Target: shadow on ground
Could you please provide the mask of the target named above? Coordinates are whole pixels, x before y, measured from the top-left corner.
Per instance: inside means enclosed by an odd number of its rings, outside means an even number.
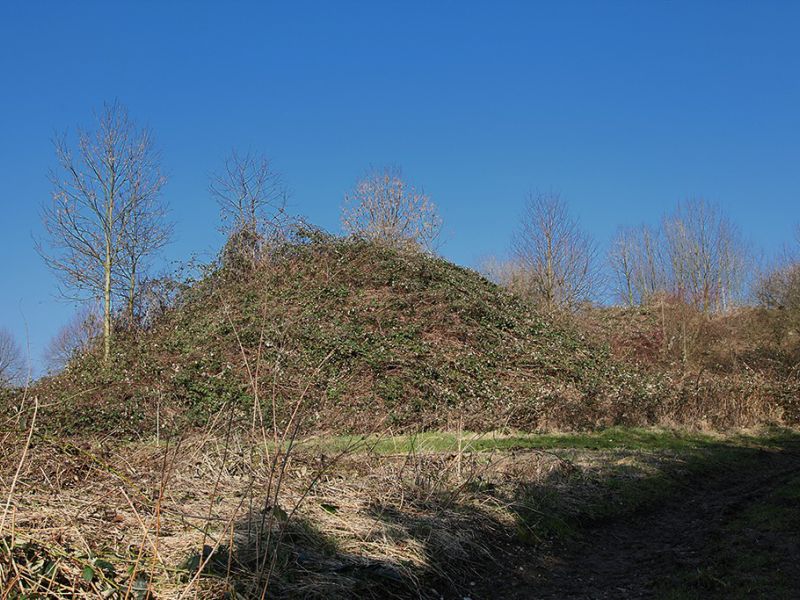
[[[623,454],[603,454],[615,467],[594,472],[562,458],[564,466],[539,479],[515,480],[510,487],[477,478],[460,489],[427,494],[423,501],[411,495],[402,502],[374,501],[361,508],[358,518],[373,523],[367,530],[350,531],[343,512],[339,533],[323,532],[309,521],[293,520],[278,527],[283,531],[277,550],[272,536],[267,567],[258,557],[266,554],[243,531],[253,523],[242,523],[232,553],[223,548],[211,562],[211,570],[232,567],[230,597],[259,598],[268,579],[270,598],[589,598],[800,598],[800,435],[786,431],[755,442],[705,443],[689,451],[662,453],[656,469],[630,468]],[[358,551],[342,549],[341,536],[357,537]]]

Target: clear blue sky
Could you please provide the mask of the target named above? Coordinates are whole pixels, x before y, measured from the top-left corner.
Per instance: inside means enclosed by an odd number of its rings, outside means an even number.
[[[653,221],[675,201],[695,194],[721,203],[755,243],[771,253],[791,237],[791,226],[800,219],[800,2],[314,2],[15,2],[0,3],[0,282],[0,322],[24,340],[26,323],[33,361],[39,366],[42,348],[74,309],[58,299],[55,280],[33,249],[32,236],[40,233],[39,208],[49,195],[47,169],[53,165],[52,133],[91,122],[92,110],[115,97],[128,106],[133,117],[155,131],[170,180],[165,192],[178,228],[167,259],[214,252],[219,246],[216,209],[207,192],[207,177],[232,147],[262,151],[272,158],[291,188],[293,210],[336,232],[342,195],[369,164],[397,163],[437,201],[446,224],[445,257],[472,267],[485,255],[504,253],[527,189],[558,190],[602,244],[619,225]]]

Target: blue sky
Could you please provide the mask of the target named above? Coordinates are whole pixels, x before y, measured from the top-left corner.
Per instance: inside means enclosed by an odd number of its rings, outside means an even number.
[[[209,256],[220,246],[216,208],[207,191],[208,177],[231,148],[254,149],[270,156],[290,187],[292,209],[322,226],[337,232],[342,195],[370,164],[398,163],[412,180],[423,185],[440,208],[447,230],[441,253],[459,263],[474,267],[484,256],[504,253],[528,189],[558,190],[600,243],[606,243],[618,225],[652,222],[678,200],[699,195],[722,204],[756,246],[771,254],[791,238],[793,225],[800,220],[800,35],[799,2],[216,2],[85,2],[3,2],[0,6],[0,222],[0,325],[29,340],[32,360],[38,367],[43,347],[75,308],[57,298],[56,281],[33,250],[32,237],[40,233],[39,208],[49,195],[48,170],[53,164],[52,134],[91,122],[92,110],[115,98],[127,105],[134,119],[154,130],[170,180],[164,194],[176,223],[176,241],[167,249],[165,261],[186,259],[193,253]]]

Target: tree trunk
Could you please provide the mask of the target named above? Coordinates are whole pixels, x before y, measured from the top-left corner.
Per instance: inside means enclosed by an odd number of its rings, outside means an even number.
[[[128,293],[128,304],[127,311],[128,313],[129,327],[133,327],[134,319],[135,297],[136,269],[135,264],[131,266],[131,270]]]
[[[105,241],[104,278],[104,322],[103,326],[104,360],[107,363],[109,359],[111,342],[112,328],[111,316],[112,306],[111,293],[112,295],[113,237],[114,197],[113,193],[115,180],[112,174],[109,197],[106,206]]]
[[[111,270],[112,266],[111,247],[111,243],[109,239],[106,243],[106,252],[104,264],[104,316],[103,331],[104,353],[104,359],[107,363],[110,353],[111,329]]]

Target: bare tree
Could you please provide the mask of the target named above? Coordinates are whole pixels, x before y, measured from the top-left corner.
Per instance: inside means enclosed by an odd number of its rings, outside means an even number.
[[[752,290],[755,301],[764,308],[775,309],[800,316],[800,225],[795,229],[796,243],[784,246],[780,254],[759,270]]]
[[[616,279],[616,291],[619,298],[629,305],[645,304],[661,293],[680,299],[705,313],[725,310],[741,298],[745,285],[749,255],[746,245],[738,230],[717,205],[697,198],[678,204],[674,211],[663,218],[660,229],[653,229],[645,225],[638,228],[621,229],[613,240],[609,255],[609,262]]]
[[[522,267],[513,260],[502,260],[495,257],[489,257],[481,262],[479,270],[487,279],[507,289],[513,293],[523,296],[527,294],[528,288],[528,279]]]
[[[726,310],[740,297],[744,287],[748,257],[747,248],[738,230],[717,205],[701,199],[693,199],[679,204],[673,213],[664,218],[663,225],[666,252],[668,261],[671,291],[685,301],[706,313]]]
[[[0,328],[0,388],[11,386],[19,381],[20,377],[23,375],[24,363],[22,352],[13,335],[6,328]]]
[[[767,308],[789,311],[800,315],[800,262],[788,262],[771,269],[759,277],[755,287],[756,298],[761,305]]]
[[[49,343],[44,354],[45,361],[50,371],[58,371],[64,368],[75,357],[90,350],[92,346],[102,335],[102,319],[94,308],[89,305],[76,312],[73,316],[59,331]]]
[[[612,241],[609,253],[609,262],[615,278],[615,290],[617,297],[629,306],[633,306],[637,303],[634,284],[635,272],[635,243],[632,231],[621,227]]]
[[[512,244],[513,260],[520,268],[525,278],[524,284],[530,297],[546,309],[566,308],[571,309],[592,298],[597,282],[595,262],[597,252],[594,242],[580,227],[578,221],[570,215],[566,204],[558,194],[538,194],[530,193]]]
[[[96,129],[92,132],[79,130],[74,148],[69,145],[65,135],[54,142],[59,168],[50,174],[53,190],[51,202],[43,207],[43,221],[47,236],[47,248],[37,242],[37,249],[61,280],[63,292],[73,298],[91,298],[101,300],[103,308],[103,337],[104,357],[108,358],[111,345],[113,300],[126,254],[141,257],[153,248],[148,244],[146,250],[136,241],[128,239],[135,231],[133,214],[143,214],[163,185],[151,136],[147,130],[140,129],[130,120],[126,109],[118,103],[106,104],[97,117]]]
[[[240,154],[234,150],[225,160],[223,170],[211,177],[210,192],[219,205],[222,224],[221,228],[228,238],[228,251],[243,253],[253,261],[257,259],[265,241],[273,240],[281,235],[284,231],[287,220],[285,209],[287,193],[280,174],[276,172],[266,157],[251,152]]]
[[[629,306],[647,303],[660,292],[665,291],[667,286],[663,249],[660,233],[645,225],[635,228],[621,228],[613,239],[609,253],[609,263],[615,279],[615,291],[618,298]]]
[[[348,234],[395,247],[413,247],[433,251],[441,231],[442,222],[435,205],[424,191],[407,183],[398,167],[391,166],[378,169],[371,169],[345,197],[342,215],[342,226]]]

